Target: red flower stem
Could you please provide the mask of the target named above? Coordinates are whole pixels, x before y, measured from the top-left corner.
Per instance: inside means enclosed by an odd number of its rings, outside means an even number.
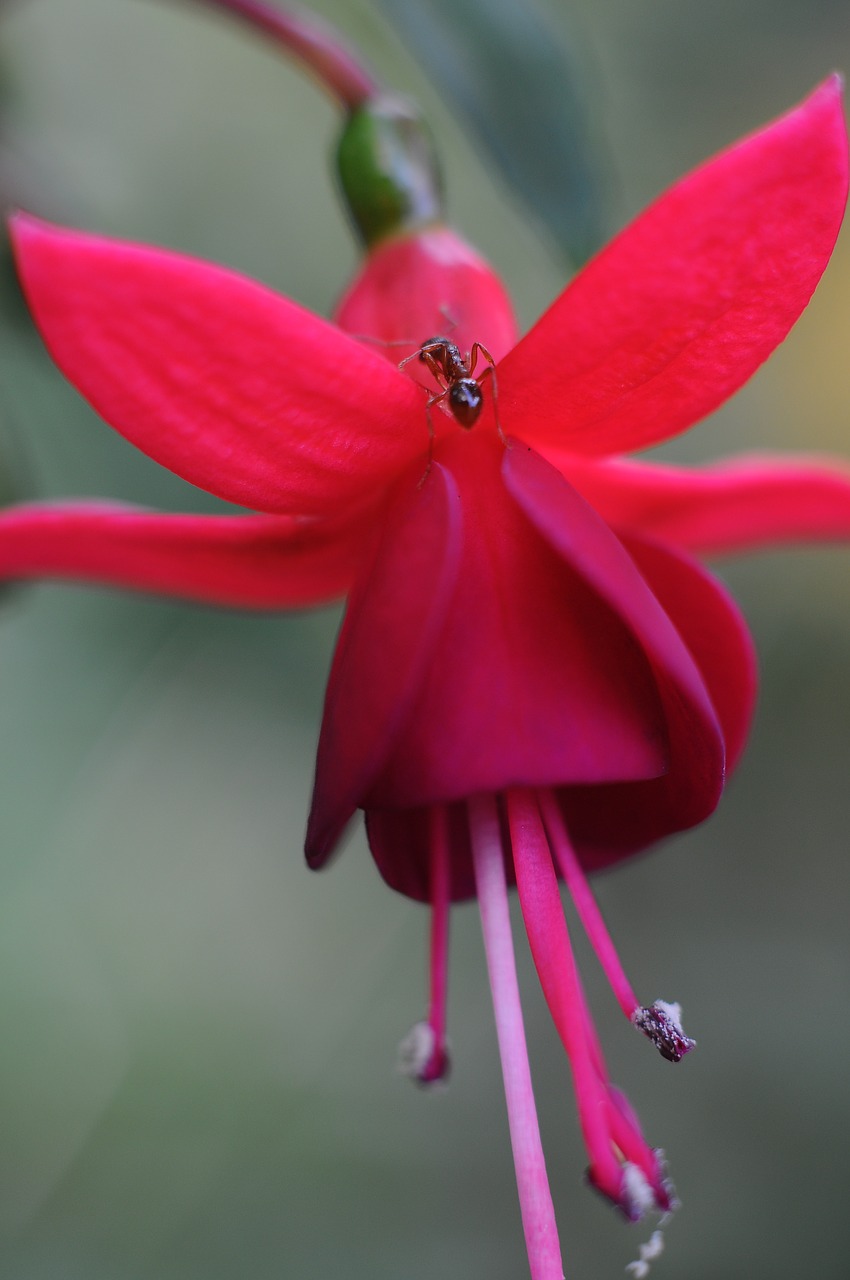
[[[611,937],[570,840],[557,802],[550,791],[540,791],[537,796],[552,851],[582,923],[621,1009],[629,1020],[640,1006],[622,966]]]
[[[508,793],[508,813],[518,893],[531,951],[548,1007],[571,1064],[580,1121],[596,1182],[616,1201],[619,1195],[621,1169],[612,1147],[608,1122],[608,1094],[597,1072],[593,1049],[588,1039],[584,999],[563,912],[552,857],[535,795],[527,790],[513,790]]]
[[[536,1113],[521,1010],[512,939],[500,825],[495,799],[491,796],[477,796],[468,802],[473,862],[494,1011],[523,1225],[532,1280],[563,1280],[563,1266]]]
[[[200,0],[208,5],[228,12],[244,20],[271,38],[307,67],[323,87],[349,111],[353,111],[380,92],[380,87],[372,75],[343,42],[335,30],[310,15],[283,9],[260,0]]]
[[[430,941],[430,998],[428,1021],[434,1036],[434,1065],[440,1075],[446,1060],[446,1026],[450,890],[450,857],[448,835],[448,815],[444,806],[433,806],[430,811],[431,834],[430,849],[431,932]]]

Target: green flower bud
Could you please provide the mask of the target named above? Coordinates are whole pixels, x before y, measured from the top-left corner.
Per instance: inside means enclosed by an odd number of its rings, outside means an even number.
[[[337,148],[337,168],[344,196],[357,229],[368,247],[388,236],[433,222],[442,216],[442,182],[432,141],[426,126],[412,105],[399,97],[382,96],[371,98],[351,113]]]

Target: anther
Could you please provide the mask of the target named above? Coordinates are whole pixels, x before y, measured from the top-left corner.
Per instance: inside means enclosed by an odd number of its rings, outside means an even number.
[[[399,1043],[397,1061],[399,1071],[424,1086],[429,1086],[445,1080],[448,1075],[450,1063],[447,1052],[438,1045],[434,1030],[427,1021],[420,1021],[413,1026],[407,1036]]]
[[[664,1058],[673,1062],[678,1062],[696,1046],[696,1041],[685,1034],[681,1022],[681,1006],[677,1003],[670,1003],[659,1000],[649,1007],[641,1007],[635,1010],[631,1017],[633,1023],[655,1046]]]

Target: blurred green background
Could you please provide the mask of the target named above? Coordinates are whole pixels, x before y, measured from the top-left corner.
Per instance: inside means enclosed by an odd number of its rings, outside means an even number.
[[[271,620],[46,585],[5,595],[0,613],[0,1267],[13,1280],[201,1280],[344,1276],[348,1280],[511,1280],[527,1275],[477,917],[469,907],[454,913],[451,1002],[455,1070],[448,1092],[423,1095],[394,1074],[395,1043],[424,1009],[426,914],[382,886],[359,834],[327,875],[308,875],[300,853],[324,678],[339,616],[331,611]],[[598,883],[599,896],[639,994],[680,1000],[700,1050],[679,1069],[669,1068],[623,1024],[591,961],[584,968],[615,1078],[638,1106],[650,1139],[666,1149],[684,1207],[670,1226],[658,1277],[846,1280],[850,1266],[848,856],[850,816],[850,551],[780,552],[721,567],[755,629],[764,671],[759,716],[748,756],[713,822]],[[325,314],[356,264],[355,249],[334,196],[326,155],[337,132],[334,112],[305,77],[236,25],[178,0],[18,0],[0,14],[2,196],[88,228],[175,246],[241,268]],[[833,67],[850,68],[850,11],[845,0],[550,0],[546,8],[582,68],[595,131],[610,146],[609,217],[615,227],[702,157],[792,105]],[[174,509],[215,510],[215,503],[150,464],[95,419],[50,365],[7,292],[0,317],[0,451],[20,490],[43,495],[102,494]],[[758,446],[850,451],[850,238],[845,234],[821,290],[788,343],[730,406],[663,453],[691,461]],[[457,124],[380,9],[364,0],[330,0],[315,7],[359,43],[385,78],[424,104],[447,166],[452,218],[506,276],[526,325],[563,286],[566,269]],[[626,1227],[586,1188],[567,1071],[521,939],[518,951],[543,1134],[570,1278],[618,1276],[648,1232]]]

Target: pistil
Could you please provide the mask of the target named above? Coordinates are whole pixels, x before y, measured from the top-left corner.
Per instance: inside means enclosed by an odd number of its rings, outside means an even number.
[[[521,1211],[532,1280],[563,1280],[563,1267],[534,1100],[519,995],[511,931],[503,849],[496,798],[489,796],[478,796],[468,802],[472,855],[501,1061]]]

